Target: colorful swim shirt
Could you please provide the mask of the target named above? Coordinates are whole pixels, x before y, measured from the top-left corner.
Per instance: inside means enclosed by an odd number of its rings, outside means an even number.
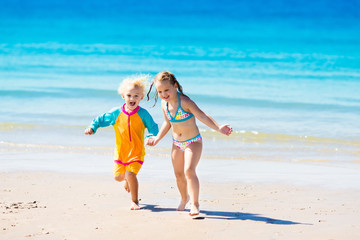
[[[156,136],[158,132],[158,125],[154,121],[148,111],[138,106],[136,109],[129,113],[124,110],[125,103],[120,110],[120,108],[115,108],[104,114],[99,116],[92,121],[92,124],[88,127],[92,128],[94,133],[96,132],[99,127],[106,127],[111,125],[114,127],[116,139],[116,145],[114,153],[114,161],[123,165],[128,165],[136,162],[142,164],[144,160],[145,152],[144,141],[145,127],[149,133],[146,137],[152,136]]]

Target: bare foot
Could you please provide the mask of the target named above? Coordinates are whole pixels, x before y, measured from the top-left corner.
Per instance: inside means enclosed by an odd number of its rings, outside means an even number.
[[[181,201],[177,209],[177,211],[184,211],[187,203],[188,203],[189,199],[190,199],[189,195],[188,195],[186,200],[181,199]]]
[[[189,214],[190,216],[194,216],[199,215],[200,211],[199,208],[199,204],[192,204],[191,209]]]
[[[133,203],[132,201],[130,210],[140,210],[141,209],[138,203],[134,202]]]
[[[130,192],[130,190],[127,180],[125,180],[124,187],[125,191]]]

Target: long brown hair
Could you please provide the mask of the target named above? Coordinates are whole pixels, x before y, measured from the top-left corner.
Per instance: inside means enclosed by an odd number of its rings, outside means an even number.
[[[149,96],[152,89],[153,85],[156,81],[169,81],[171,85],[176,85],[178,90],[182,96],[183,95],[186,96],[183,92],[182,86],[180,84],[177,80],[174,74],[170,72],[166,71],[162,71],[155,76],[153,81],[147,94],[147,98],[148,102],[150,98]],[[156,105],[158,98],[157,90],[156,90],[154,107]]]

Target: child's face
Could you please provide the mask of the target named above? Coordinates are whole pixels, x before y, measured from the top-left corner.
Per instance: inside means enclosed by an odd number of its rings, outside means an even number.
[[[139,104],[139,102],[143,99],[144,95],[142,89],[136,86],[128,86],[122,95],[122,97],[125,101],[125,102],[127,109],[131,110],[135,110]]]
[[[177,98],[177,88],[176,86],[171,84],[170,81],[155,81],[155,86],[158,93],[158,96],[163,100],[167,102],[168,102],[174,99],[175,98]]]

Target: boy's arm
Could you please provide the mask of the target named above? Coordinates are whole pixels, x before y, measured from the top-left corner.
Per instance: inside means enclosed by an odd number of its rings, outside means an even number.
[[[121,112],[119,108],[112,110],[109,112],[103,114],[95,118],[90,125],[87,130],[91,128],[93,132],[90,134],[95,134],[96,132],[99,127],[106,127],[112,125],[114,125],[118,116],[120,113]]]
[[[155,136],[159,133],[158,124],[156,124],[151,115],[144,109],[142,109],[144,110],[139,113],[142,119],[144,124],[147,129],[149,134],[144,138],[146,138],[150,137]]]

